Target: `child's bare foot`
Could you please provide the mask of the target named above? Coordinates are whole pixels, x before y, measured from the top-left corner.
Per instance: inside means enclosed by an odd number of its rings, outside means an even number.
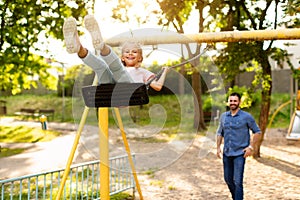
[[[67,21],[64,22],[63,29],[64,40],[66,45],[67,51],[69,53],[78,53],[80,49],[81,44],[80,43],[78,34],[77,29],[76,20],[72,17],[69,18],[65,20]]]

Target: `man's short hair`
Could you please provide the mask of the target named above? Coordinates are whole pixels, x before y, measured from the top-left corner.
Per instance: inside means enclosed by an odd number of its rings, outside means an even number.
[[[240,101],[241,99],[241,95],[239,93],[235,92],[234,92],[229,95],[231,96],[237,96]]]

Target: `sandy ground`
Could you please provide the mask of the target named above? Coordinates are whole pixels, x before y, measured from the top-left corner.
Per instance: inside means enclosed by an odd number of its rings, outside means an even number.
[[[213,199],[217,200],[224,199],[230,199],[230,195],[226,186],[223,180],[222,161],[217,159],[214,151],[210,153],[204,158],[198,158],[199,146],[196,142],[175,164],[155,173],[153,177],[141,176],[141,182],[144,193],[143,194],[147,199],[166,200],[164,199],[180,200],[185,199],[189,200],[208,199]],[[282,130],[272,130],[268,137],[261,148],[261,158],[257,159],[247,159],[244,178],[244,196],[246,200],[263,199],[268,199],[272,200],[277,199],[291,200],[300,199],[300,142],[289,142],[281,135],[286,131]],[[272,133],[274,138],[270,139]]]
[[[138,177],[142,192],[143,198],[147,200],[185,200],[217,199],[215,200],[230,199],[230,195],[226,186],[223,180],[222,160],[216,158],[215,151],[213,144],[203,153],[203,144],[210,143],[203,137],[197,137],[193,142],[187,145],[176,143],[176,152],[169,144],[166,148],[162,148],[158,144],[146,145],[129,139],[130,146],[133,151],[138,153],[137,159]],[[261,158],[255,159],[251,158],[247,159],[245,171],[244,186],[245,200],[264,199],[269,199],[300,200],[300,141],[286,141],[285,136],[287,130],[283,129],[272,129],[267,132],[264,143],[261,148]],[[50,142],[30,144],[8,144],[0,143],[1,147],[8,147],[12,148],[23,147],[28,148],[24,153],[0,159],[0,179],[15,177],[23,175],[65,167],[68,158],[73,144],[77,128],[71,124],[65,124],[49,123],[49,128],[58,129],[63,131],[63,135]],[[82,133],[82,137],[75,156],[74,163],[97,159],[98,143],[95,136],[95,130],[97,133],[97,127],[86,127]],[[39,123],[14,122],[1,119],[0,125],[4,124],[17,125],[23,124],[40,127]],[[119,138],[115,137],[115,142],[111,141],[113,153],[122,151],[116,141],[120,142]],[[143,152],[143,148],[153,152],[153,149],[164,149],[156,154],[151,154]],[[145,166],[149,166],[151,173],[145,174]],[[158,162],[166,164],[157,168],[153,168]],[[136,199],[140,199],[138,192],[136,192]],[[178,150],[182,145],[185,150]],[[117,134],[117,130],[109,130]]]

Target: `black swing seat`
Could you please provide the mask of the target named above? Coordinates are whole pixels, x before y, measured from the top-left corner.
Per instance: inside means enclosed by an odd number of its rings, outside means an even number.
[[[101,84],[97,86],[85,86],[82,88],[82,92],[85,104],[88,107],[115,107],[130,106],[148,104],[149,100],[147,88],[144,83],[118,83],[114,84]]]

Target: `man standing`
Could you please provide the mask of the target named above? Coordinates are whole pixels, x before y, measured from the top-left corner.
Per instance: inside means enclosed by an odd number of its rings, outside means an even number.
[[[230,111],[225,112],[221,115],[220,120],[219,126],[217,130],[217,157],[221,158],[222,151],[221,150],[221,144],[224,137],[223,157],[223,161],[224,179],[230,191],[233,200],[243,200],[243,180],[244,168],[246,157],[251,156],[253,152],[253,148],[258,140],[261,132],[260,128],[257,125],[252,115],[247,112],[240,110],[239,106],[241,98],[240,94],[236,93],[232,93],[229,97],[228,102],[230,109]],[[251,142],[250,129],[254,135],[253,134],[253,139]]]

